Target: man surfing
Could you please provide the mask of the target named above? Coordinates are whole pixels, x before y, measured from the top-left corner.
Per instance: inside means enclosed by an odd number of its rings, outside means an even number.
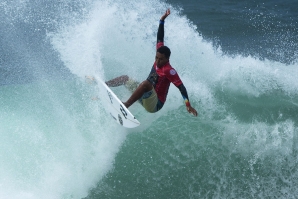
[[[126,75],[121,76],[106,82],[109,87],[114,87],[122,85],[127,85],[125,86],[130,87],[133,92],[131,96],[127,101],[123,103],[128,109],[131,105],[138,100],[142,105],[148,112],[153,113],[159,111],[163,106],[166,100],[169,88],[171,82],[180,90],[186,106],[187,111],[197,117],[197,112],[191,105],[188,96],[187,91],[183,83],[177,73],[175,69],[170,65],[169,60],[171,52],[167,46],[164,46],[164,26],[165,20],[170,14],[170,10],[169,8],[161,18],[159,22],[159,26],[157,36],[157,43],[156,48],[157,50],[155,60],[150,73],[147,79],[137,86],[135,85],[136,83],[134,82]]]

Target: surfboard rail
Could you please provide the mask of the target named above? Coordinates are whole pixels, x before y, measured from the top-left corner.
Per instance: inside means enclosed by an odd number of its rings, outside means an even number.
[[[129,128],[134,128],[140,125],[140,123],[135,117],[126,107],[122,102],[111,89],[107,86],[105,82],[104,82],[100,79],[96,79],[99,87],[99,98],[105,102],[105,107],[104,107],[110,115],[116,122],[124,127]]]

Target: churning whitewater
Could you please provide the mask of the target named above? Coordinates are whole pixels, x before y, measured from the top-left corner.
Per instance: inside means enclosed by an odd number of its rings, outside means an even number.
[[[291,16],[291,2],[286,0],[282,6],[279,1],[269,2],[234,3],[226,0],[219,5],[215,2],[185,2],[150,0],[141,1],[99,0],[41,2],[36,0],[21,1],[17,0],[9,1],[5,0],[0,3],[1,28],[0,33],[0,104],[0,161],[0,199],[59,199],[82,198],[91,199],[106,198],[295,198],[298,193],[297,185],[298,117],[297,47],[293,41],[297,36],[297,23]],[[159,18],[166,8],[171,8],[172,13],[165,23],[165,44],[171,48],[171,64],[178,72],[187,89],[193,107],[197,109],[199,116],[195,117],[188,114],[179,90],[172,85],[169,91],[167,102],[157,114],[149,114],[137,103],[129,109],[143,125],[134,129],[125,129],[115,123],[106,112],[102,101],[94,99],[100,94],[96,85],[85,82],[85,76],[90,75],[106,80],[126,74],[139,81],[146,79],[154,61],[156,36]],[[232,27],[232,21],[242,22],[218,36],[208,30],[217,30],[220,18],[223,26]],[[112,89],[123,101],[131,94],[123,86]],[[266,48],[253,47],[246,41],[266,41]],[[257,36],[263,32],[256,28],[268,23],[266,38]],[[252,22],[248,26],[251,33],[245,32],[241,24]],[[279,33],[273,27],[282,27],[288,31]],[[282,42],[291,40],[291,46]],[[275,46],[287,46],[286,50]],[[281,34],[276,41],[276,34]]]

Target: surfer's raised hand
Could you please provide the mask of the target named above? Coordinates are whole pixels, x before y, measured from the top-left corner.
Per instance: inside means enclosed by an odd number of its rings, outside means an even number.
[[[166,19],[169,14],[170,16],[170,9],[167,9],[165,13],[161,18],[160,20],[164,21]]]
[[[197,116],[197,112],[193,107],[189,106],[187,106],[187,111],[195,116]]]

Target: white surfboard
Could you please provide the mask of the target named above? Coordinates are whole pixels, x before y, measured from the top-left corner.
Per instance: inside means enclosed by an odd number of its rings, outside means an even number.
[[[102,80],[98,79],[97,80],[98,86],[100,91],[99,96],[100,99],[104,101],[105,108],[110,115],[116,122],[124,127],[129,128],[134,128],[140,125],[140,123],[126,107],[118,98],[114,93]]]

